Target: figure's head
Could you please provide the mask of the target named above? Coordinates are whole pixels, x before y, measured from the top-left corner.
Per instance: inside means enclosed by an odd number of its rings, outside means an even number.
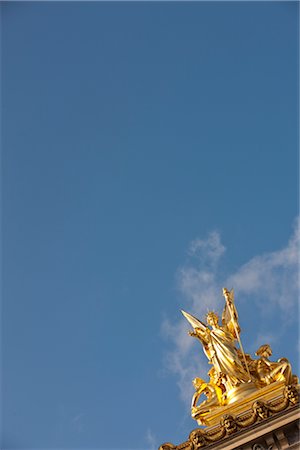
[[[213,326],[219,325],[218,324],[218,316],[215,312],[211,311],[206,315],[207,324]]]
[[[215,369],[214,367],[213,367],[209,370],[208,375],[210,379],[210,381],[211,381],[215,382],[218,378],[218,374]]]
[[[200,429],[196,429],[191,432],[189,436],[189,439],[192,443],[195,449],[197,449],[205,445],[206,443],[204,435],[202,430]]]
[[[253,406],[253,410],[257,416],[261,419],[264,419],[268,417],[269,415],[269,411],[267,407],[263,402],[258,400],[259,401],[254,402]]]
[[[295,404],[298,403],[299,395],[297,389],[294,385],[289,385],[285,387],[284,394],[285,398],[287,398],[291,404]]]
[[[233,416],[226,414],[222,417],[221,421],[221,425],[225,430],[227,434],[230,434],[236,431],[237,427],[237,426],[233,417]]]
[[[270,346],[267,344],[260,346],[258,350],[257,350],[255,354],[258,356],[264,357],[267,358],[271,356],[272,355],[272,351]]]
[[[194,378],[192,382],[194,387],[196,390],[200,389],[200,388],[205,382],[204,380],[198,377]]]

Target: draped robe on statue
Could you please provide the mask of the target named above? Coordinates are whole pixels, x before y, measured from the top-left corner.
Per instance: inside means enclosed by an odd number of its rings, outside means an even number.
[[[211,330],[207,328],[205,334],[203,341],[204,352],[215,369],[218,374],[225,374],[234,386],[242,382],[249,382],[249,376],[238,356],[237,350],[235,346],[235,337],[226,326],[224,327],[216,327]]]

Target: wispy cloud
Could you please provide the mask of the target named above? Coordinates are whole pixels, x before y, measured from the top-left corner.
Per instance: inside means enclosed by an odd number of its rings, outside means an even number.
[[[74,429],[79,432],[82,432],[84,427],[83,424],[83,418],[85,417],[85,413],[79,413],[71,419],[71,423]]]
[[[201,318],[210,310],[216,309],[220,299],[222,287],[234,288],[240,302],[250,300],[256,302],[255,306],[261,316],[275,307],[280,313],[282,329],[295,318],[295,311],[297,307],[299,292],[299,220],[297,220],[291,237],[285,248],[276,251],[256,256],[227,277],[223,277],[219,269],[219,263],[226,250],[221,241],[220,234],[215,231],[211,232],[206,239],[196,239],[191,242],[188,251],[189,259],[187,263],[177,271],[177,280],[179,289],[183,295],[183,308]],[[178,383],[181,397],[185,402],[189,402],[192,394],[191,380],[197,374],[203,374],[207,372],[207,361],[193,341],[187,334],[187,325],[183,319],[175,323],[165,318],[162,325],[162,333],[173,343],[173,349],[166,354],[165,361],[167,368],[178,376]],[[266,342],[272,343],[276,338],[271,330],[257,329],[257,345]]]
[[[146,438],[147,446],[148,444],[147,450],[156,450],[158,447],[156,438],[154,434],[150,428],[148,428],[146,434]]]
[[[259,298],[265,300],[258,303],[262,310],[267,311],[271,308],[278,308],[284,319],[288,321],[293,317],[295,305],[298,301],[299,287],[299,220],[297,220],[294,228],[294,232],[286,247],[280,250],[254,257],[249,262],[245,264],[229,277],[228,281],[229,285],[233,285],[239,293],[247,296],[259,293]]]

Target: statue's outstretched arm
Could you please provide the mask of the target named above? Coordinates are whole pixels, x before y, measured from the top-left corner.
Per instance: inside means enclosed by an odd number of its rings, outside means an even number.
[[[189,335],[198,339],[199,339],[202,344],[202,345],[206,345],[208,342],[206,329],[203,331],[202,329],[196,328],[195,327],[194,331],[189,331]]]
[[[193,327],[193,331],[190,331],[189,334],[190,336],[198,338],[201,342],[204,345],[208,343],[207,334],[209,329],[208,328],[205,324],[195,317],[188,313],[182,310],[181,311],[182,313],[187,320],[191,325]]]

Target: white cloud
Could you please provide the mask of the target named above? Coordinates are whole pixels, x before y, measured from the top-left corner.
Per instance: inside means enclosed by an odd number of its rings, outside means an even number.
[[[178,270],[177,279],[179,289],[183,295],[183,301],[182,308],[203,319],[208,310],[214,310],[220,302],[222,286],[233,287],[240,303],[250,299],[256,303],[255,307],[262,315],[271,309],[281,313],[281,334],[285,326],[299,317],[295,315],[299,294],[299,220],[296,221],[293,234],[285,248],[279,250],[254,257],[224,279],[219,273],[218,265],[222,256],[226,250],[220,239],[220,234],[215,231],[209,234],[207,239],[196,239],[191,242],[188,252],[190,261]],[[162,326],[162,332],[172,343],[173,349],[165,355],[166,368],[178,376],[178,383],[181,398],[186,402],[190,402],[193,390],[191,382],[193,377],[206,374],[209,367],[201,349],[187,333],[188,326],[184,319],[172,324],[169,319],[164,319]],[[276,341],[272,330],[257,329],[257,340],[253,345]]]
[[[150,428],[148,428],[146,434],[146,441],[149,446],[147,450],[156,450],[158,447],[156,438],[154,434]]]
[[[84,428],[83,421],[84,416],[85,418],[85,413],[79,413],[71,419],[71,422],[74,429],[78,432],[82,432]]]
[[[285,320],[289,321],[292,318],[296,303],[298,302],[299,288],[299,220],[297,220],[295,225],[294,232],[286,247],[280,250],[255,257],[238,269],[228,280],[228,284],[234,286],[236,291],[240,294],[248,295],[259,294],[260,304],[261,309],[269,311],[270,307],[274,308],[278,308],[283,315]]]
[[[226,249],[221,242],[219,233],[216,231],[211,232],[206,240],[201,240],[197,238],[190,243],[189,250],[189,254],[195,256],[199,258],[201,262],[213,266],[218,262],[221,256],[222,256]]]

